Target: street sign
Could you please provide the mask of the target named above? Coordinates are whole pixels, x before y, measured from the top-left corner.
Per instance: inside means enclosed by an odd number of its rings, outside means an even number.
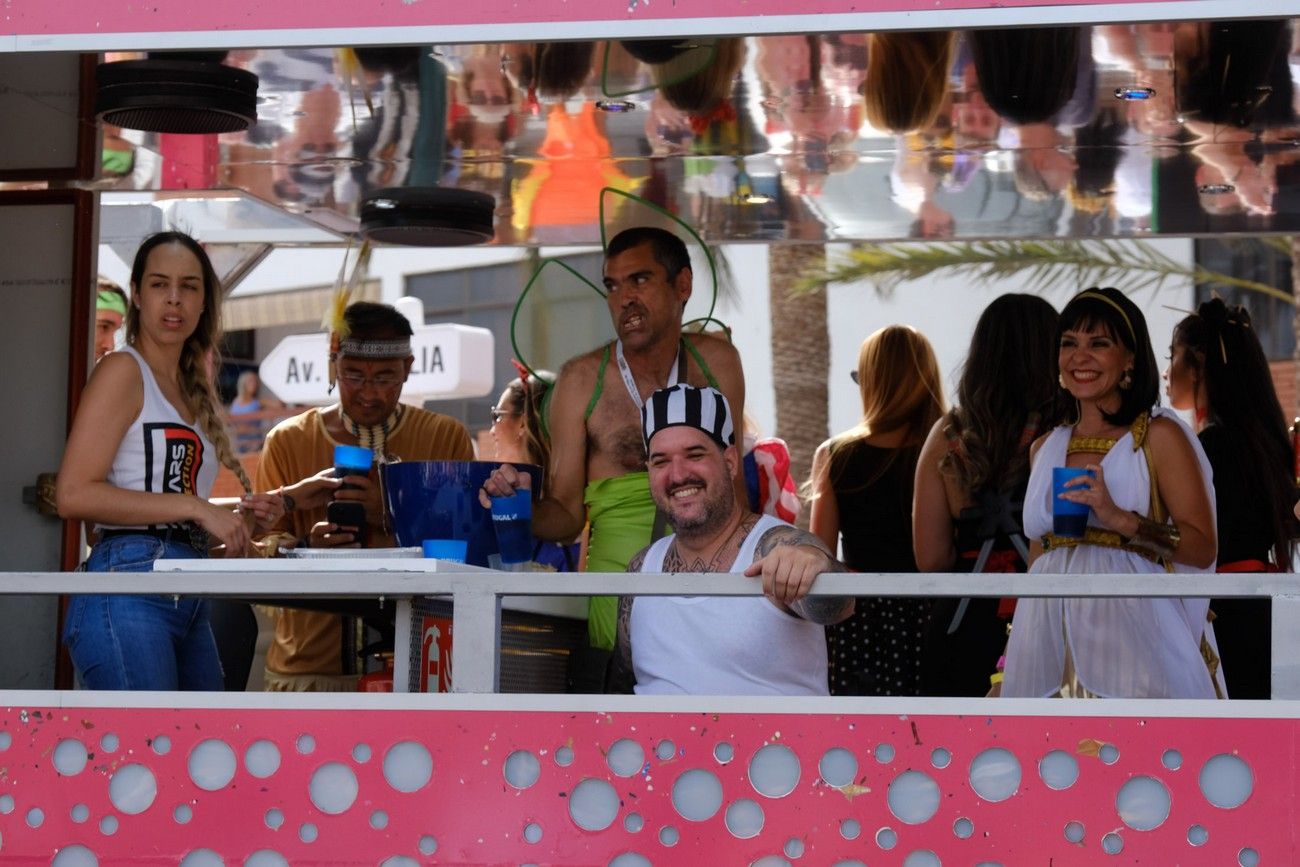
[[[412,341],[413,366],[402,392],[403,402],[487,396],[493,390],[494,336],[490,330],[451,323],[415,326]],[[291,404],[324,405],[338,399],[328,393],[328,334],[322,333],[286,336],[260,363],[259,378],[278,399]]]

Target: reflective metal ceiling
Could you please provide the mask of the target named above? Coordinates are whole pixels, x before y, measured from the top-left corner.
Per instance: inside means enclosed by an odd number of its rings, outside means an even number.
[[[915,33],[863,33],[670,40],[230,51],[224,60],[260,76],[258,123],[246,132],[221,135],[207,157],[171,137],[105,129],[106,189],[235,188],[337,234],[356,230],[360,201],[379,187],[440,185],[485,191],[496,199],[495,244],[599,243],[598,191],[606,185],[636,194],[694,224],[706,240],[839,241],[958,237],[1111,237],[1234,232],[1300,232],[1300,124],[1297,112],[1300,48],[1291,19]]]

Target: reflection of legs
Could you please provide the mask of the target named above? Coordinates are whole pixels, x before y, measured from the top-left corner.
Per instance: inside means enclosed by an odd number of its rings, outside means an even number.
[[[177,688],[189,691],[219,691],[223,689],[222,667],[208,617],[208,603],[204,600],[186,600],[177,612],[183,615],[190,608],[189,616],[177,625],[178,630],[175,636],[175,653],[178,684]],[[247,669],[243,675],[246,682]]]
[[[224,676],[224,687],[226,691],[245,691],[255,654],[258,626],[250,604],[215,599],[207,601],[208,617]]]
[[[86,596],[73,601],[81,610],[69,614],[78,618],[68,637],[69,650],[84,685],[89,689],[172,690],[177,688],[175,653],[170,632],[159,612],[165,601],[160,597],[134,596]]]

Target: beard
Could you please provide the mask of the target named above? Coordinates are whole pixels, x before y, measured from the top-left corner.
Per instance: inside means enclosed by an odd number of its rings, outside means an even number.
[[[665,498],[666,502],[657,504],[666,515],[675,533],[686,538],[699,537],[706,537],[721,530],[731,518],[734,505],[734,493],[727,479],[719,483],[714,487],[710,487],[700,480],[693,480],[685,484],[673,486],[679,488],[691,484],[704,488],[705,496],[700,509],[694,514],[681,514],[679,509],[675,509],[671,491]]]

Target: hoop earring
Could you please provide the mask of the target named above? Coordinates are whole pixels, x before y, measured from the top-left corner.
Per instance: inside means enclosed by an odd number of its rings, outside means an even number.
[[[1125,370],[1117,386],[1122,390],[1127,390],[1131,388],[1133,384],[1132,368],[1130,368]]]

